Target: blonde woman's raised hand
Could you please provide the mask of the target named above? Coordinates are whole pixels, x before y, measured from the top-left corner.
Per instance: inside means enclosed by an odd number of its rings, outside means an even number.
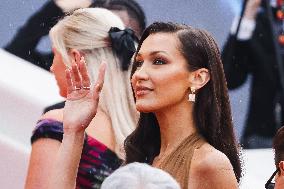
[[[64,109],[63,119],[64,129],[64,134],[70,134],[80,132],[85,130],[95,116],[97,112],[99,100],[99,95],[103,86],[106,66],[105,62],[100,65],[98,77],[96,83],[92,87],[84,59],[77,62],[72,64],[72,67],[66,70],[67,90],[67,97]]]

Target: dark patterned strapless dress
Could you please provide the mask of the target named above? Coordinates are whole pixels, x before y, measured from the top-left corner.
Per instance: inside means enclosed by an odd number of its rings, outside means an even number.
[[[122,164],[122,160],[118,158],[118,156],[112,151],[103,144],[90,136],[86,134],[83,148],[76,182],[76,189],[99,189],[104,179],[108,176]],[[38,122],[36,127],[33,132],[31,139],[32,143],[41,138],[50,138],[61,142],[63,137],[63,124],[64,123],[49,119],[45,119]]]

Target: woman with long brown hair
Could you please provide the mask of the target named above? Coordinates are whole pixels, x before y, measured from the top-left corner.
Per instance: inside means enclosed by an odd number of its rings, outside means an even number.
[[[135,58],[132,79],[132,85],[135,94],[137,111],[141,112],[138,127],[126,140],[125,144],[126,156],[126,163],[130,163],[135,161],[148,163],[165,170],[177,179],[183,188],[233,188],[238,186],[234,180],[239,181],[241,176],[241,168],[237,145],[233,130],[228,93],[218,48],[213,38],[205,31],[182,25],[169,23],[154,23],[148,27],[141,38]]]

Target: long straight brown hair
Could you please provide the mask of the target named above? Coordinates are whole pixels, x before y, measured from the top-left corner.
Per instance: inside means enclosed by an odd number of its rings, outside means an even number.
[[[196,124],[198,133],[202,135],[209,144],[226,155],[232,164],[236,178],[239,183],[241,176],[241,165],[238,146],[236,140],[233,128],[230,105],[227,86],[225,78],[219,50],[215,40],[206,31],[179,24],[169,23],[157,22],[150,25],[144,32],[139,43],[137,53],[139,51],[143,42],[149,35],[159,33],[171,33],[179,39],[180,47],[180,51],[187,61],[189,71],[193,71],[202,68],[208,68],[210,75],[210,81],[198,91],[193,112],[193,118]],[[154,159],[159,153],[161,143],[159,125],[154,113],[141,113],[137,128],[134,131],[125,141],[126,163],[137,162],[142,162],[152,164]],[[134,63],[133,67],[132,76],[137,68]],[[136,52],[135,59],[137,54]]]

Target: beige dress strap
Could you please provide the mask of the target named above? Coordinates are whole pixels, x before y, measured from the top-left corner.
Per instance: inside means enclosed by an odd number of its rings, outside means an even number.
[[[191,162],[191,160],[193,156],[194,150],[200,148],[205,142],[205,141],[198,133],[194,133],[186,138],[163,160],[159,166],[159,168],[167,172],[173,176],[177,181],[180,185],[182,189],[187,189],[188,185],[189,173]]]

